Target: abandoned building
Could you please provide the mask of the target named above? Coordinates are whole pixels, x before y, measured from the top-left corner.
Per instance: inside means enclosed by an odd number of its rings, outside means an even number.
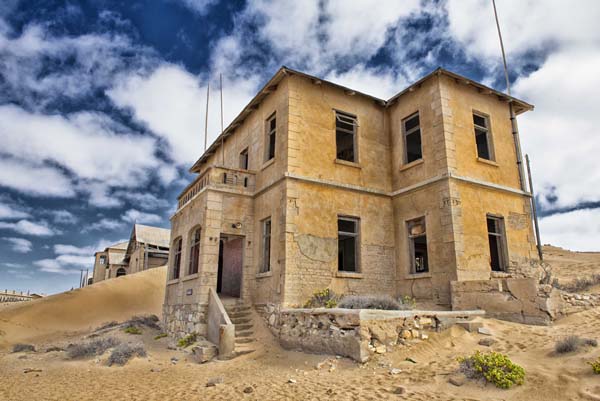
[[[534,267],[539,264],[531,216],[531,197],[525,187],[518,138],[511,125],[510,107],[518,114],[534,109],[532,105],[440,68],[386,101],[282,66],[269,81],[189,170],[198,176],[179,196],[177,210],[172,217],[171,242],[163,317],[169,334],[177,337],[190,332],[207,333],[207,305],[212,292],[253,305],[301,306],[317,290],[329,288],[338,294],[388,294],[394,297],[408,296],[456,309],[480,307],[476,292],[456,285],[467,282],[502,290],[503,282],[518,287],[522,278],[536,285]],[[503,305],[500,297],[488,302]]]
[[[138,224],[134,224],[129,241],[115,244],[108,247],[101,251],[95,253],[95,261],[93,275],[93,281],[94,283],[104,280],[138,272],[152,268],[165,265],[168,259],[170,230],[162,228],[149,226]]]

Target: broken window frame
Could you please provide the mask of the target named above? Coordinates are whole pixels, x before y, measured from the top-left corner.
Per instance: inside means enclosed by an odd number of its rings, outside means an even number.
[[[404,146],[404,153],[403,158],[404,164],[409,164],[423,159],[423,152],[422,133],[420,125],[420,112],[418,111],[402,119],[403,142]],[[415,159],[409,160],[408,139],[409,135],[418,135],[419,139],[420,155],[419,157]],[[406,128],[406,124],[415,117],[418,118],[418,124],[414,127],[407,130]]]
[[[102,265],[106,265],[106,255],[103,255],[99,256],[99,264]]]
[[[407,221],[406,223],[408,240],[410,265],[409,266],[409,274],[414,275],[430,273],[429,264],[429,256],[427,236],[426,219],[424,215]],[[425,254],[421,261],[417,264],[417,259],[415,241],[424,237],[425,243]],[[412,232],[412,228],[421,224],[423,228],[421,232],[413,234]]]
[[[180,275],[181,260],[182,252],[182,238],[180,237],[174,241],[174,247],[173,245],[174,253],[173,265],[172,274],[172,279],[179,279]]]
[[[497,272],[506,272],[508,269],[508,249],[504,217],[500,215],[488,214],[486,216],[486,229],[488,233],[488,240],[490,255],[490,270]],[[495,238],[495,244],[498,261],[498,265],[495,269],[492,249],[493,245],[491,236]],[[495,230],[498,232],[490,232],[489,222],[491,221],[495,222]]]
[[[198,274],[199,269],[200,249],[201,233],[201,229],[202,228],[198,227],[192,230],[192,234],[190,240],[190,258],[188,268],[188,275]]]
[[[334,110],[335,114],[335,130],[336,152],[336,160],[341,160],[353,163],[358,163],[358,140],[357,142],[358,134],[358,127],[357,116],[349,113],[337,110]],[[349,158],[340,157],[340,154],[338,140],[338,134],[347,135],[352,135],[352,157],[350,161]],[[352,130],[342,127],[338,127],[338,122],[349,125],[352,125]]]
[[[264,161],[267,162],[275,158],[276,139],[277,127],[276,113],[273,113],[270,117],[266,119],[265,124],[265,157]]]
[[[260,266],[259,273],[266,273],[271,271],[271,263],[270,265],[271,254],[272,222],[271,217],[267,217],[261,221],[261,227],[262,231],[261,236],[261,262]]]
[[[338,272],[353,273],[360,273],[360,218],[351,216],[338,215],[336,220],[338,236],[338,243],[337,241],[338,249],[338,264],[337,268]],[[344,258],[340,264],[340,250],[341,252],[340,242],[348,238],[340,239],[341,236],[349,237],[353,238],[354,244],[354,269],[350,269],[345,267],[343,262]],[[351,222],[355,224],[355,232],[343,231],[340,230],[339,225],[340,221],[347,221]]]
[[[239,157],[239,168],[244,170],[248,170],[249,164],[249,158],[248,147],[247,147],[241,151]]]
[[[489,115],[477,111],[473,111],[473,121],[474,133],[475,145],[478,158],[491,161],[495,161],[494,146],[493,141],[493,137],[491,132],[490,119]],[[479,145],[477,141],[478,137],[478,131],[483,133],[485,136],[485,144],[487,149],[488,157],[480,154]],[[483,119],[486,126],[482,126],[474,121],[476,116]]]

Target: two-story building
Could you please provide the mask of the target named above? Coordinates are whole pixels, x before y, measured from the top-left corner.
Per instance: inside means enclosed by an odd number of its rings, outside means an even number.
[[[443,69],[436,70],[387,101],[286,68],[282,67],[190,169],[198,177],[180,194],[178,208],[172,218],[169,270],[163,314],[169,333],[178,336],[191,331],[204,332],[209,289],[256,304],[277,303],[285,306],[302,305],[316,290],[330,288],[339,294],[388,294],[395,297],[407,295],[445,305],[451,305],[451,282],[520,275],[538,261],[530,213],[530,194],[525,191],[518,164],[520,156],[511,124],[509,103],[517,114],[534,109],[531,105]]]

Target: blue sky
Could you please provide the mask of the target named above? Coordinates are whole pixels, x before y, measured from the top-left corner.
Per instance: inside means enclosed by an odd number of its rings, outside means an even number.
[[[202,154],[206,84],[216,88],[219,74],[224,78],[225,123],[231,120],[281,64],[310,73],[379,97],[388,98],[439,65],[501,90],[505,90],[491,1],[467,0],[427,1],[351,1],[334,0],[276,1],[161,0],[135,1],[4,1],[0,7],[0,288],[51,293],[78,285],[79,268],[91,268],[93,251],[129,237],[132,221],[167,227],[179,192],[191,178],[186,169]],[[563,1],[498,1],[514,95],[536,105],[535,111],[519,118],[523,148],[532,158],[544,242],[582,251],[600,249],[600,169],[596,158],[600,151],[600,112],[600,73],[600,5],[594,1],[576,1],[565,7]],[[218,96],[212,96],[209,139],[219,134]]]

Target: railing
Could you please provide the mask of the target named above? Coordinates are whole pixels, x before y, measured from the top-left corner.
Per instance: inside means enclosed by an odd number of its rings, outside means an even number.
[[[221,167],[212,166],[205,171],[190,184],[184,190],[178,199],[178,209],[180,209],[186,204],[204,188],[209,185],[219,188],[229,188],[245,190],[250,192],[254,192],[255,186],[255,173],[245,170],[234,169]]]

